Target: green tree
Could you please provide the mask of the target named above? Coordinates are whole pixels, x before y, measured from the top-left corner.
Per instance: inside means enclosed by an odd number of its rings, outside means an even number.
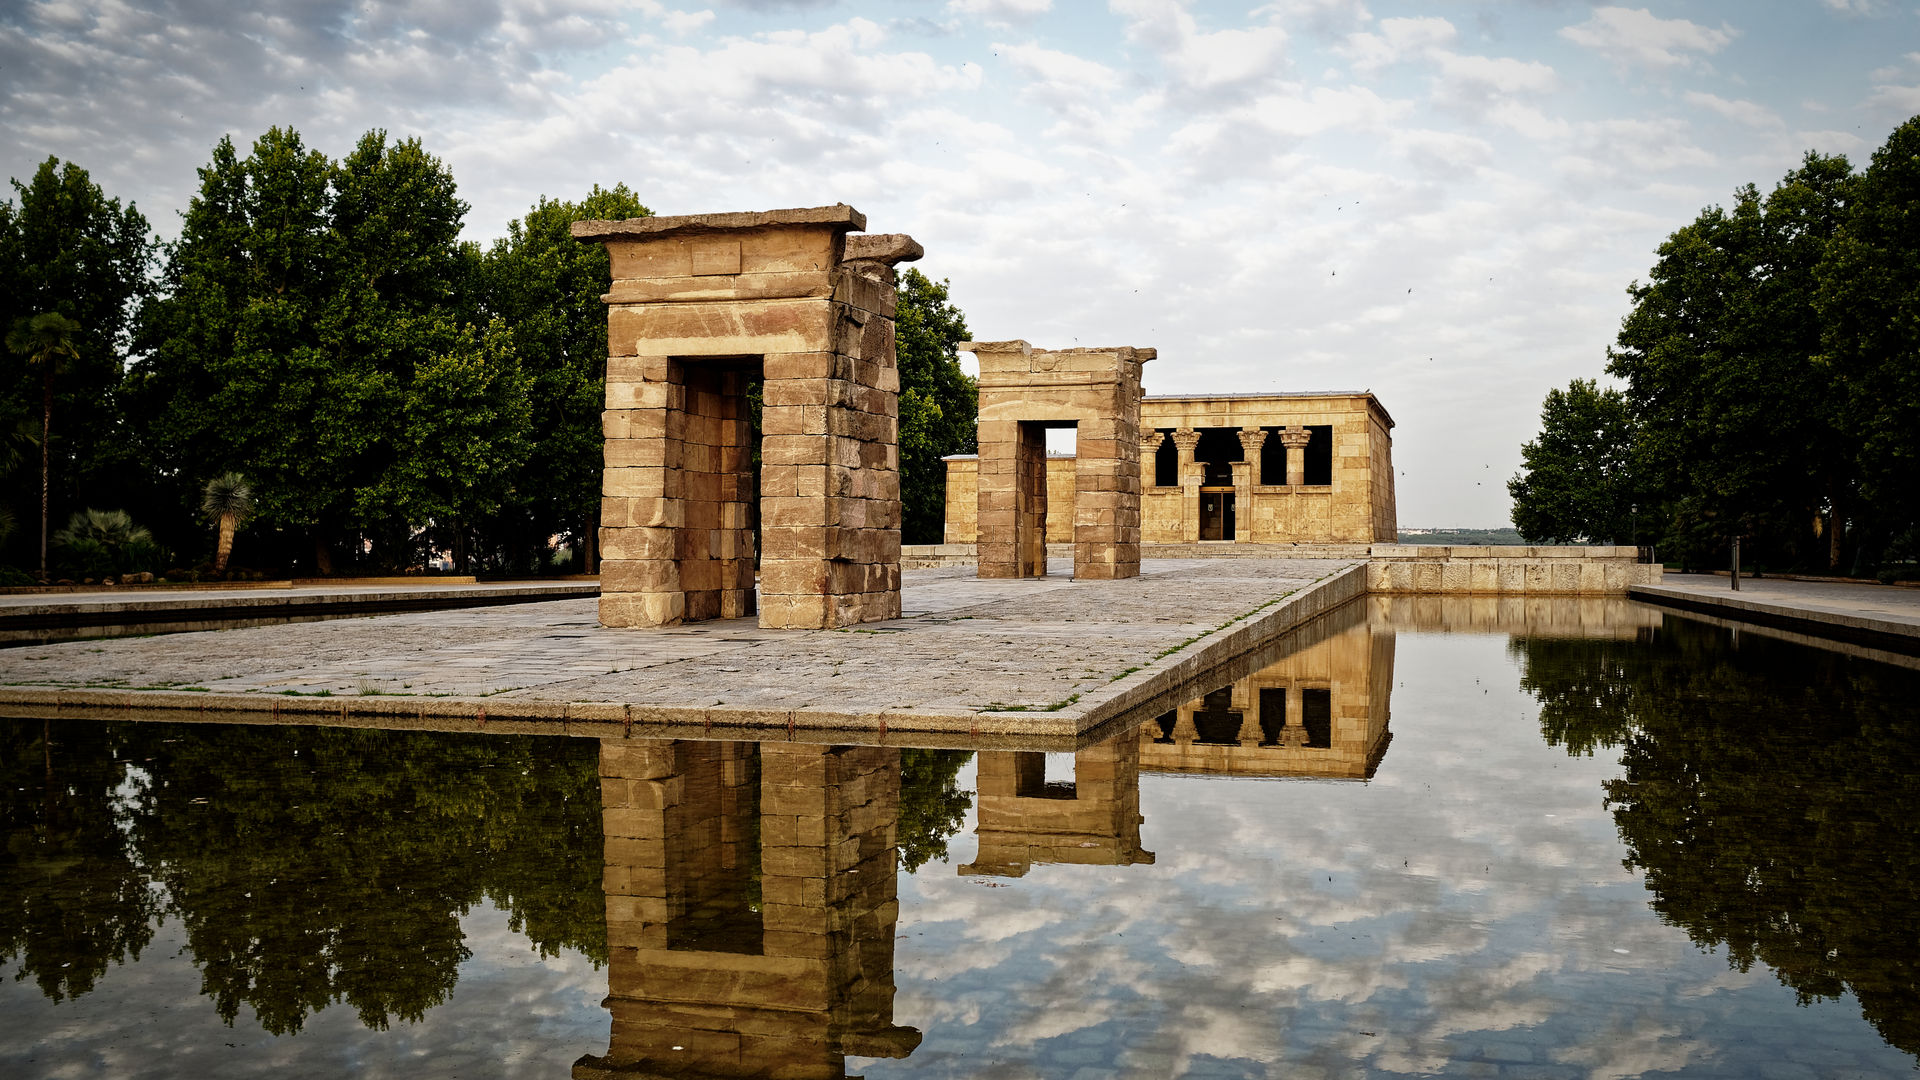
[[[385,517],[433,526],[431,532],[453,551],[457,571],[467,572],[470,561],[470,527],[476,519],[497,515],[512,497],[528,452],[531,417],[527,380],[522,375],[505,326],[496,320],[482,333],[441,325],[446,351],[429,359],[414,373],[401,401],[392,462],[377,484],[361,492],[361,511],[369,519]]]
[[[1883,542],[1905,535],[1910,545],[1920,516],[1920,116],[1896,128],[1859,178],[1847,222],[1827,247],[1817,274],[1817,307],[1824,319],[1823,364],[1845,385],[1841,424],[1855,451],[1862,496],[1859,511]]]
[[[224,573],[230,556],[237,528],[252,516],[254,505],[252,489],[238,472],[226,472],[210,479],[202,489],[201,515],[216,527],[217,535],[214,569],[216,573]]]
[[[1543,406],[1540,436],[1523,446],[1523,472],[1509,481],[1515,527],[1528,542],[1545,543],[1599,542],[1624,543],[1636,542],[1634,516],[1637,493],[1631,472],[1635,431],[1624,394],[1614,389],[1601,390],[1593,380],[1574,379],[1565,390],[1550,390]]]
[[[171,251],[160,297],[143,311],[142,413],[152,418],[148,441],[166,476],[174,477],[183,510],[193,507],[205,478],[243,467],[258,483],[257,511],[266,524],[309,536],[316,570],[331,573],[334,545],[370,531],[381,537],[407,536],[406,524],[367,522],[364,494],[395,466],[401,451],[393,432],[413,378],[444,352],[449,321],[457,315],[477,255],[456,242],[466,205],[457,198],[450,173],[414,139],[389,144],[383,131],[369,132],[339,165],[305,146],[296,131],[274,128],[260,138],[244,161],[228,139],[217,145]]]
[[[901,753],[901,797],[897,835],[902,870],[911,872],[933,858],[946,858],[948,848],[947,840],[961,829],[966,812],[972,807],[972,792],[958,788],[957,777],[960,770],[974,756],[972,751],[906,748]]]
[[[1609,355],[1608,372],[1624,380],[1638,432],[1634,469],[1649,495],[1663,506],[1665,541],[1701,553],[1737,536],[1760,539],[1784,562],[1811,561],[1817,548],[1812,523],[1818,513],[1833,521],[1850,473],[1842,441],[1836,436],[1837,397],[1832,378],[1815,362],[1822,330],[1813,302],[1815,268],[1843,218],[1853,177],[1845,159],[1811,154],[1766,197],[1750,184],[1738,191],[1732,208],[1711,207],[1663,243],[1648,282],[1628,289],[1634,304]]]
[[[603,244],[581,244],[571,237],[571,222],[586,219],[628,219],[652,214],[624,184],[606,190],[597,186],[578,202],[542,198],[523,218],[509,223],[507,233],[487,251],[475,278],[478,303],[485,315],[504,323],[526,379],[532,411],[528,453],[514,503],[502,509],[516,516],[495,526],[505,543],[520,548],[520,559],[530,562],[545,551],[550,536],[569,535],[575,549],[586,553],[585,571],[597,570],[595,548],[600,507],[607,316],[602,297],[610,287],[610,260]]]
[[[62,360],[58,379],[49,387],[50,367],[17,366],[0,378],[0,427],[11,429],[27,415],[42,419],[54,412],[62,418],[58,438],[41,440],[47,460],[44,494],[16,486],[7,500],[17,506],[44,498],[49,522],[74,504],[78,491],[102,501],[138,494],[144,485],[127,468],[117,392],[134,309],[148,289],[148,273],[154,250],[147,221],[134,207],[108,197],[81,167],[49,157],[26,183],[11,182],[17,202],[0,203],[0,327],[11,328],[40,316],[57,315],[71,322],[71,352]]]
[[[76,360],[80,357],[75,342],[83,328],[78,323],[56,312],[46,312],[18,322],[6,338],[9,351],[23,359],[29,368],[35,371],[41,384],[42,419],[40,438],[40,519],[39,570],[43,580],[47,575],[47,557],[50,504],[50,450],[56,373],[64,360]]]
[[[903,540],[908,543],[939,543],[943,538],[945,511],[945,456],[976,452],[978,394],[975,381],[959,368],[957,344],[970,338],[963,313],[951,303],[949,281],[933,281],[916,269],[908,268],[900,277],[896,323],[896,351],[900,374],[899,433]]]

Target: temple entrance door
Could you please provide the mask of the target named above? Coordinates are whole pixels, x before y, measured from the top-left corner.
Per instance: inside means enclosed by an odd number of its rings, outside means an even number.
[[[1203,489],[1200,495],[1199,539],[1203,541],[1217,541],[1232,540],[1235,535],[1235,495],[1231,490],[1221,491]]]

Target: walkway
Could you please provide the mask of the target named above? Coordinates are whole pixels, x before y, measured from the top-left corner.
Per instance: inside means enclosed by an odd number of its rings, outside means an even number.
[[[141,638],[73,642],[0,650],[0,708],[61,707],[97,715],[107,709],[240,710],[271,714],[322,713],[341,719],[391,717],[495,722],[516,717],[544,726],[574,721],[647,725],[1079,734],[1365,591],[1364,564],[1353,560],[1154,560],[1137,580],[1074,582],[1064,561],[1039,580],[978,580],[971,568],[908,571],[902,619],[839,630],[761,630],[751,618],[652,630],[600,628],[592,599],[523,604],[477,611],[418,613]]]
[[[1630,596],[1654,603],[1911,654],[1920,653],[1920,588],[1857,584],[1742,578],[1740,591],[1731,591],[1729,579],[1717,576],[1667,574],[1660,585],[1632,587]]]
[[[300,620],[347,617],[387,612],[437,610],[598,596],[598,581],[585,580],[442,583],[426,580],[404,583],[352,584],[348,582],[292,587],[287,585],[198,588],[136,587],[55,593],[0,594],[0,642],[104,636],[137,627],[146,632],[225,628]]]

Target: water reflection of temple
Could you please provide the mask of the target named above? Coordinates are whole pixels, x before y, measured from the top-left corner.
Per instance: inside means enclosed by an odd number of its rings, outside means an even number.
[[[1074,753],[1072,778],[1048,779],[1048,754],[1038,752],[982,751],[975,756],[979,850],[974,862],[958,868],[962,875],[1022,876],[1036,863],[1118,865],[1151,864],[1155,856],[1140,847],[1138,743],[1123,736]]]
[[[1151,772],[1200,773],[1260,777],[1372,778],[1390,742],[1389,701],[1393,678],[1395,637],[1389,624],[1368,621],[1360,605],[1352,605],[1303,629],[1286,655],[1245,676],[1191,700],[1140,727],[1137,738],[1139,769]]]
[[[900,774],[899,750],[888,748],[633,739],[603,741],[601,756],[611,1029],[608,1054],[583,1057],[572,1069],[575,1079],[626,1076],[844,1078],[845,1056],[904,1057],[919,1044],[919,1031],[893,1025],[893,965]]]

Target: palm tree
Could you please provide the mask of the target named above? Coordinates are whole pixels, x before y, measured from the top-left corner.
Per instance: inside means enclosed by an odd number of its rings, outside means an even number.
[[[43,394],[43,412],[40,445],[41,456],[40,543],[40,578],[46,580],[48,544],[50,433],[56,367],[62,358],[76,360],[80,357],[74,342],[83,329],[81,324],[57,312],[47,312],[18,321],[5,339],[8,349],[26,360],[29,366],[40,369]]]
[[[227,472],[208,481],[203,490],[201,509],[203,516],[219,528],[214,568],[216,573],[224,573],[231,552],[235,531],[252,515],[254,506],[251,488],[239,473]]]

